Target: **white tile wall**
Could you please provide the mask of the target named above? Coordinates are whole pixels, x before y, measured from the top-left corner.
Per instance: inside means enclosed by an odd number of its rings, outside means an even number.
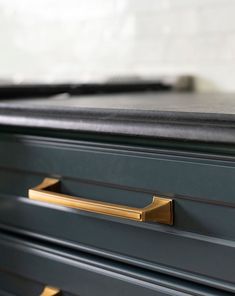
[[[154,76],[165,74],[190,74],[197,76],[197,87],[199,91],[209,91],[213,90],[228,91],[235,91],[235,0],[42,0],[38,1],[22,0],[0,0],[0,79],[13,78],[17,80],[69,81],[101,79],[111,75],[141,75]]]

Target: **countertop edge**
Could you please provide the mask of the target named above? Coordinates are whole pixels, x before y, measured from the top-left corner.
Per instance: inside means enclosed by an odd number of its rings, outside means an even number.
[[[94,108],[82,108],[78,110],[69,110],[38,108],[27,107],[27,108],[0,106],[0,126],[19,128],[25,128],[62,131],[76,133],[92,133],[106,135],[148,138],[156,139],[185,141],[183,142],[194,141],[208,143],[214,143],[235,144],[235,117],[233,114],[209,113],[196,113],[165,111],[131,110]]]

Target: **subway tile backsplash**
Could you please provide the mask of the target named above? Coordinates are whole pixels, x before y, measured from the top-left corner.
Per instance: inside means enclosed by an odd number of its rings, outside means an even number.
[[[198,91],[235,91],[235,0],[229,0],[68,0],[43,0],[39,1],[21,0],[0,0],[0,32],[1,36],[0,69],[0,79],[55,81],[99,80],[110,76],[125,75],[144,75],[150,77],[162,75],[189,74],[196,76],[196,83]]]

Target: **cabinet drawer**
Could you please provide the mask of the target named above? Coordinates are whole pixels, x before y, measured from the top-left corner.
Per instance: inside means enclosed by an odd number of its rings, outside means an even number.
[[[183,296],[189,295],[206,296],[228,296],[233,294],[231,293],[188,282],[142,269],[132,267],[128,265],[86,254],[79,252],[73,252],[65,248],[59,248],[52,244],[48,245],[42,244],[34,240],[25,240],[18,237],[14,237],[1,233],[0,236],[0,269],[4,271],[3,280],[0,279],[0,288],[8,289],[12,295],[28,295],[37,296],[41,294],[45,286],[45,283],[49,284],[60,291],[62,296],[88,296],[92,295],[101,296],[105,295],[118,296],[122,295],[127,296],[132,295],[143,296],[170,296],[174,295]],[[11,289],[8,285],[12,285]]]
[[[7,137],[2,139],[0,150],[0,220],[1,228],[64,245],[77,250],[81,250],[126,262],[153,270],[217,287],[235,291],[234,267],[235,263],[235,230],[233,226],[235,214],[234,190],[235,170],[233,159],[210,158],[202,155],[181,155],[159,151],[119,147],[110,147],[92,144],[26,137]],[[141,222],[45,203],[27,199],[28,190],[41,182],[46,177],[55,177],[61,179],[61,192],[67,194],[97,201],[142,208],[151,203],[153,195],[174,200],[174,222],[172,226],[153,222]]]
[[[31,295],[40,295],[44,288],[42,284],[32,280],[30,280],[14,273],[1,270],[0,271],[0,295],[16,296],[16,295],[20,296]]]

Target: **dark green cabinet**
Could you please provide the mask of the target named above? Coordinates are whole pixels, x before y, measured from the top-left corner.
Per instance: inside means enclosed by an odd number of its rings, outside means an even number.
[[[63,295],[97,295],[160,295],[232,295],[235,291],[235,188],[235,169],[233,116],[228,114],[216,115],[210,112],[202,114],[161,111],[157,110],[157,104],[151,96],[145,100],[153,105],[153,110],[145,110],[143,106],[137,110],[124,104],[122,109],[115,107],[108,110],[98,106],[98,99],[84,98],[68,107],[48,101],[0,102],[0,295],[39,295],[46,286],[58,287]],[[92,200],[99,204],[106,203],[126,206],[132,208],[143,208],[150,204],[154,196],[173,200],[173,225],[138,221],[28,199],[28,191],[48,177],[60,179],[61,193],[88,201]],[[212,141],[214,131],[221,133],[221,140]],[[138,105],[138,97],[130,99]]]

